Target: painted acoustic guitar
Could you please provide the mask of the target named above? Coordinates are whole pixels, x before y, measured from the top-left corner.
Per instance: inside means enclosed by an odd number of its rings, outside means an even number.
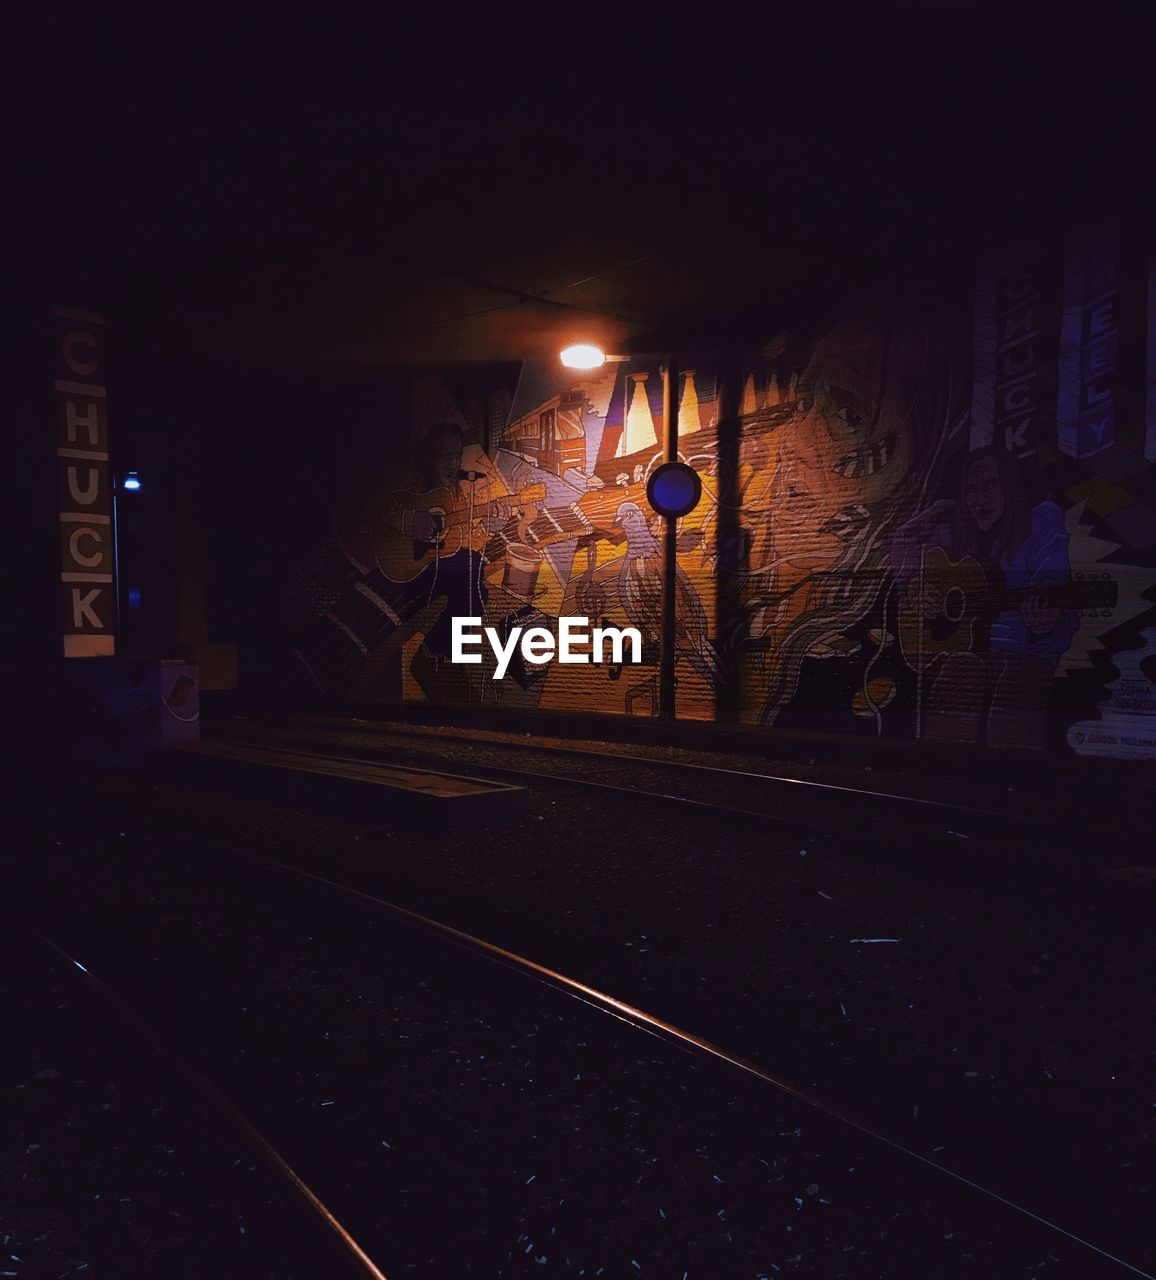
[[[603,532],[609,529],[619,506],[624,502],[642,500],[641,486],[621,486],[613,489],[593,490],[581,495],[571,504],[554,507],[540,507],[535,512],[523,511],[513,518],[491,538],[486,548],[487,559],[492,562],[498,559],[509,544],[519,544],[539,549]]]
[[[643,502],[644,487],[641,483],[588,491],[566,506],[543,507],[547,489],[540,481],[524,488],[514,497],[506,497],[475,505],[472,512],[450,488],[434,489],[425,494],[403,493],[398,495],[407,509],[424,511],[434,518],[437,529],[433,542],[420,542],[378,519],[372,522],[374,551],[381,571],[393,583],[409,582],[436,558],[452,555],[468,541],[470,523],[491,515],[508,515],[509,521],[485,543],[486,559],[493,563],[512,542],[541,549],[559,542],[585,537],[606,528],[623,501]]]
[[[900,607],[898,626],[900,647],[907,664],[918,673],[924,671],[939,655],[960,652],[986,652],[991,626],[1000,613],[1017,610],[1032,597],[1047,606],[1074,612],[1112,609],[1117,604],[1118,585],[1107,577],[1080,580],[1052,587],[1007,588],[997,570],[994,574],[969,555],[956,560],[940,547],[925,552],[922,574],[923,585],[937,588],[941,602],[938,613],[929,617],[916,607],[909,594]],[[909,584],[909,593],[917,588],[918,577]]]
[[[539,483],[528,486],[515,497],[501,497],[471,506],[449,487],[436,488],[425,493],[402,492],[394,495],[408,510],[424,512],[434,521],[434,533],[431,541],[420,541],[377,518],[372,520],[371,531],[374,552],[381,572],[390,582],[403,583],[411,581],[436,559],[444,559],[456,553],[471,538],[471,527],[478,520],[496,515],[508,516],[521,506],[541,502],[546,496],[545,486]]]

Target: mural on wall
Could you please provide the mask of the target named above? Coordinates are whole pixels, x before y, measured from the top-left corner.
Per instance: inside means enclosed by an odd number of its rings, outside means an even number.
[[[1151,640],[1156,631],[1156,417],[1152,272],[1105,231],[1058,247],[1021,247],[979,262],[972,295],[954,312],[854,310],[812,331],[780,334],[745,352],[684,354],[678,395],[680,456],[703,476],[703,502],[678,525],[677,694],[680,717],[982,745],[1156,755]],[[331,542],[294,566],[293,669],[303,692],[641,716],[656,714],[662,590],[661,526],[644,498],[648,473],[661,462],[662,388],[659,366],[637,361],[588,374],[526,365],[516,383],[456,394],[451,381],[416,380],[403,443],[347,485]],[[639,665],[525,666],[517,656],[502,681],[493,681],[491,659],[467,667],[450,663],[450,618],[467,614],[506,635],[513,626],[551,626],[561,614],[587,616],[593,625],[636,626],[644,639]]]

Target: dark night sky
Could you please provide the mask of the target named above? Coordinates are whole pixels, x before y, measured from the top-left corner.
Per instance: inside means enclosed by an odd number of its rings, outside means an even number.
[[[26,286],[109,309],[126,344],[150,352],[177,347],[194,360],[422,362],[531,355],[580,330],[617,341],[698,320],[709,327],[815,304],[898,264],[929,277],[974,246],[1060,227],[1097,211],[1140,220],[1148,197],[1152,121],[1145,65],[1150,35],[1135,9],[1098,4],[1077,22],[1053,8],[951,4],[769,7],[756,25],[704,9],[695,23],[618,17],[559,30],[558,19],[466,25],[450,17],[363,29],[233,28],[203,16],[184,29],[56,29],[27,47],[27,93],[16,120],[17,269]],[[556,300],[630,317],[628,322],[531,302],[451,324],[429,323],[512,300],[464,277],[535,291],[554,289],[645,255],[646,260],[556,295]]]

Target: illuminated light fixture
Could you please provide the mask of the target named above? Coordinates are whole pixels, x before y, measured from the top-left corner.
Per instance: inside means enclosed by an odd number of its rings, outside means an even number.
[[[600,348],[592,344],[578,343],[567,347],[561,351],[560,358],[563,365],[568,368],[582,370],[592,370],[602,367],[606,362],[606,355]]]
[[[142,487],[138,473],[134,471],[130,471],[125,476],[122,482],[122,489],[129,491],[139,491]]]
[[[599,346],[588,343],[577,343],[567,347],[560,352],[561,363],[568,368],[578,370],[592,370],[600,368],[607,363],[624,363],[629,357],[622,355],[607,354]]]
[[[652,508],[661,515],[668,518],[677,518],[687,515],[698,505],[702,491],[702,482],[696,470],[683,462],[671,461],[660,465],[651,474],[647,483],[647,498]]]

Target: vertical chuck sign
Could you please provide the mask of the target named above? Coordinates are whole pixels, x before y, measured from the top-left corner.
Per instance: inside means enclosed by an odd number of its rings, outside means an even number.
[[[54,364],[55,447],[57,472],[60,545],[60,616],[64,657],[112,656],[115,652],[116,600],[112,480],[108,443],[103,316],[57,306],[53,310],[56,345]]]

